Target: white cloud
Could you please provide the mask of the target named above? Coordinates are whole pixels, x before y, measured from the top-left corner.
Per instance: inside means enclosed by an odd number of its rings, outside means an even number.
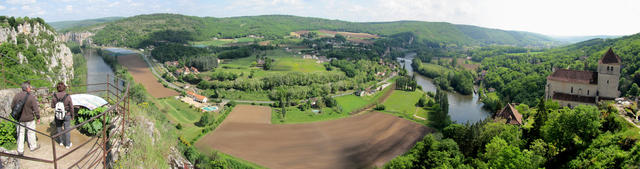
[[[8,5],[9,4],[16,5],[33,4],[36,3],[36,0],[7,0]]]
[[[7,8],[4,6],[0,5],[0,10],[5,10]]]
[[[66,11],[68,12],[72,12],[73,10],[73,6],[71,5],[67,5],[65,8]]]
[[[113,7],[119,5],[120,3],[121,2],[118,1],[108,4],[108,7]]]

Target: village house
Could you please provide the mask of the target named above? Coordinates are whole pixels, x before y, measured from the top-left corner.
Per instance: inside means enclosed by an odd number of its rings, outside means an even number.
[[[196,74],[200,74],[199,73],[198,69],[194,67],[189,67],[191,68],[184,66],[186,67],[180,68],[178,68],[175,72],[175,74],[180,75]]]
[[[621,60],[618,55],[615,54],[611,48],[610,48],[598,62],[597,71],[594,72],[590,71],[559,69],[555,70],[552,74],[547,77],[547,83],[545,87],[545,99],[551,99],[558,102],[562,106],[572,107],[580,104],[593,105],[602,100],[613,100],[621,95],[618,89],[618,85],[620,77],[621,64]]]
[[[200,95],[190,91],[185,92],[187,93],[187,96],[192,98],[196,101],[203,103],[206,103],[207,101],[207,97]]]
[[[164,62],[165,66],[169,67],[172,66],[173,67],[177,67],[179,65],[178,61],[171,61],[173,62],[169,61],[165,61],[167,62]]]
[[[507,121],[505,122],[506,124],[523,125],[522,116],[513,105],[513,104],[510,103],[505,106],[505,107],[495,114],[493,118],[496,120],[503,119],[504,119]]]

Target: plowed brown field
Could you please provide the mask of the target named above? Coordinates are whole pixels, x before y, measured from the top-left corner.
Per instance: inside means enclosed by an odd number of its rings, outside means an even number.
[[[270,168],[364,168],[382,165],[397,156],[402,154],[408,150],[426,134],[432,130],[422,125],[390,115],[376,112],[336,120],[301,124],[292,124],[278,125],[268,124],[271,110],[267,107],[256,106],[238,105],[231,113],[228,118],[219,128],[203,137],[195,144],[200,150],[209,151],[217,150],[255,163]]]
[[[139,55],[135,54],[126,55],[118,56],[118,62],[127,68],[129,72],[133,77],[136,83],[141,83],[152,96],[158,98],[162,98],[171,96],[175,96],[179,95],[179,93],[171,89],[165,87],[160,83],[157,80],[146,63]]]

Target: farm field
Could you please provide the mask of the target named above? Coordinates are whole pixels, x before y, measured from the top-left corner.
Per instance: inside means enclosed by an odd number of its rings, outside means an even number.
[[[357,96],[353,94],[337,97],[335,97],[337,104],[342,107],[342,112],[349,113],[361,108],[363,108],[368,105],[376,103],[384,93],[389,92],[391,92],[388,90],[392,90],[393,86],[389,86],[381,91],[376,92],[374,95],[366,96]]]
[[[162,98],[171,96],[175,96],[179,95],[179,93],[171,89],[164,87],[153,74],[148,66],[142,58],[137,54],[131,54],[125,55],[118,56],[118,62],[127,68],[129,72],[133,77],[135,82],[142,84],[151,95],[156,98]]]
[[[268,124],[270,119],[264,119],[271,114],[269,107],[238,105],[218,129],[202,137],[195,145],[199,149],[205,152],[219,151],[270,168],[365,168],[382,165],[393,158],[404,153],[426,134],[434,130],[419,124],[387,114],[377,112],[358,115],[351,117],[328,121],[300,124],[286,124],[282,125]]]

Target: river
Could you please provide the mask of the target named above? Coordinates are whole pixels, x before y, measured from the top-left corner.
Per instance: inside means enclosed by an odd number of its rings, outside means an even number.
[[[457,122],[455,123],[476,122],[482,120],[490,116],[489,111],[483,109],[483,103],[479,101],[479,97],[478,94],[466,95],[462,95],[457,93],[451,92],[447,92],[448,96],[449,108],[449,115],[451,116],[451,120]],[[422,87],[423,91],[428,91],[435,92],[437,87],[433,84],[432,79],[426,77],[416,73],[415,77],[418,84]],[[410,76],[414,73],[411,66],[412,60],[416,55],[416,53],[409,53],[403,58],[398,58],[399,61],[405,60],[399,63],[404,64],[405,68]]]
[[[106,64],[102,57],[97,54],[96,50],[92,49],[84,50],[83,54],[87,61],[87,84],[95,84],[106,83],[106,78],[108,74],[112,78],[114,74],[110,66]],[[106,90],[106,85],[92,85],[87,87],[87,91],[94,93],[93,91]]]

